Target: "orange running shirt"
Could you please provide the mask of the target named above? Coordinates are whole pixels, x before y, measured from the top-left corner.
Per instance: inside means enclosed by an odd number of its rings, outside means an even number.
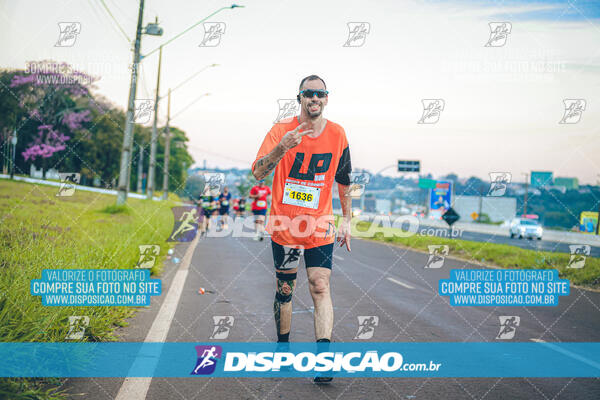
[[[343,128],[334,122],[327,120],[324,130],[316,139],[308,135],[303,137],[301,143],[287,152],[276,166],[273,180],[271,209],[266,229],[271,235],[273,241],[281,245],[290,246],[300,245],[307,249],[332,243],[335,237],[335,232],[332,208],[332,190],[334,181],[343,185],[350,185],[351,163],[348,142]],[[273,126],[266,136],[252,165],[252,170],[257,161],[272,151],[286,133],[296,128],[299,124],[298,117],[283,120]]]

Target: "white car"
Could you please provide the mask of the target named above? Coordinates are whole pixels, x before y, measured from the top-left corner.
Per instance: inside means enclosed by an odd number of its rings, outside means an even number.
[[[510,238],[518,237],[520,239],[524,238],[541,240],[543,233],[543,227],[536,221],[531,219],[515,218],[511,223],[509,228]]]

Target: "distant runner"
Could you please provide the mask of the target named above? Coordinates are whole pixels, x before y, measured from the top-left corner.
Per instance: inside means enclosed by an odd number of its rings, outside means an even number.
[[[219,206],[218,197],[216,196],[212,196],[211,207],[210,211],[212,216],[216,217],[213,219],[216,220],[219,214]]]
[[[271,193],[270,187],[264,185],[264,180],[259,180],[258,184],[251,189],[249,197],[254,199],[251,206],[251,210],[255,217],[255,235],[254,240],[258,240],[262,241],[264,238],[264,224],[268,203]]]
[[[292,312],[291,298],[296,283],[298,259],[303,249],[310,291],[314,304],[314,325],[317,342],[330,342],[333,328],[333,309],[329,285],[332,263],[333,246],[335,239],[334,219],[332,213],[332,189],[336,181],[344,215],[338,230],[338,242],[350,251],[351,198],[349,192],[351,165],[349,148],[344,129],[339,125],[323,118],[322,113],[328,102],[328,94],[325,83],[319,76],[311,75],[301,81],[297,98],[301,111],[300,116],[282,120],[273,126],[264,139],[252,167],[254,177],[258,180],[263,179],[274,169],[272,204],[267,229],[272,239],[272,248],[276,273],[276,291],[274,305],[274,313],[278,342],[289,342]],[[315,383],[331,382],[331,377],[316,376]]]
[[[243,216],[245,215],[246,207],[246,201],[244,197],[240,197],[237,204],[238,206],[237,212],[237,216]]]
[[[200,205],[202,209],[202,215],[203,215],[201,227],[201,235],[205,235],[208,231],[210,224],[210,219],[212,212],[213,196],[203,195],[200,199]]]
[[[234,216],[236,216],[238,215],[239,207],[239,198],[234,198],[232,201],[232,205],[234,212]]]
[[[223,229],[227,229],[227,224],[225,218],[229,215],[229,211],[231,198],[231,194],[228,190],[228,186],[225,186],[222,193],[218,196],[219,208],[219,214],[221,218],[221,225]]]

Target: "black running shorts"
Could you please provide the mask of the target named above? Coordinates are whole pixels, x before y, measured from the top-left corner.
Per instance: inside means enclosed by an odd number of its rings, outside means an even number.
[[[304,250],[304,259],[306,267],[321,267],[331,269],[332,267],[332,259],[334,243],[329,244]],[[275,269],[283,269],[290,268],[290,265],[297,265],[297,260],[299,254],[297,250],[289,247],[285,247],[271,240]]]

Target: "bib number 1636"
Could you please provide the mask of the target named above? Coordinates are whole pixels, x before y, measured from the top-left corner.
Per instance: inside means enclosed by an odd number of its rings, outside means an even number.
[[[290,198],[293,199],[311,202],[313,199],[313,195],[309,193],[307,193],[296,191],[290,191],[289,194]]]
[[[285,185],[282,203],[287,204],[294,205],[308,208],[317,209],[319,204],[320,189],[318,188],[295,184],[287,183]]]

